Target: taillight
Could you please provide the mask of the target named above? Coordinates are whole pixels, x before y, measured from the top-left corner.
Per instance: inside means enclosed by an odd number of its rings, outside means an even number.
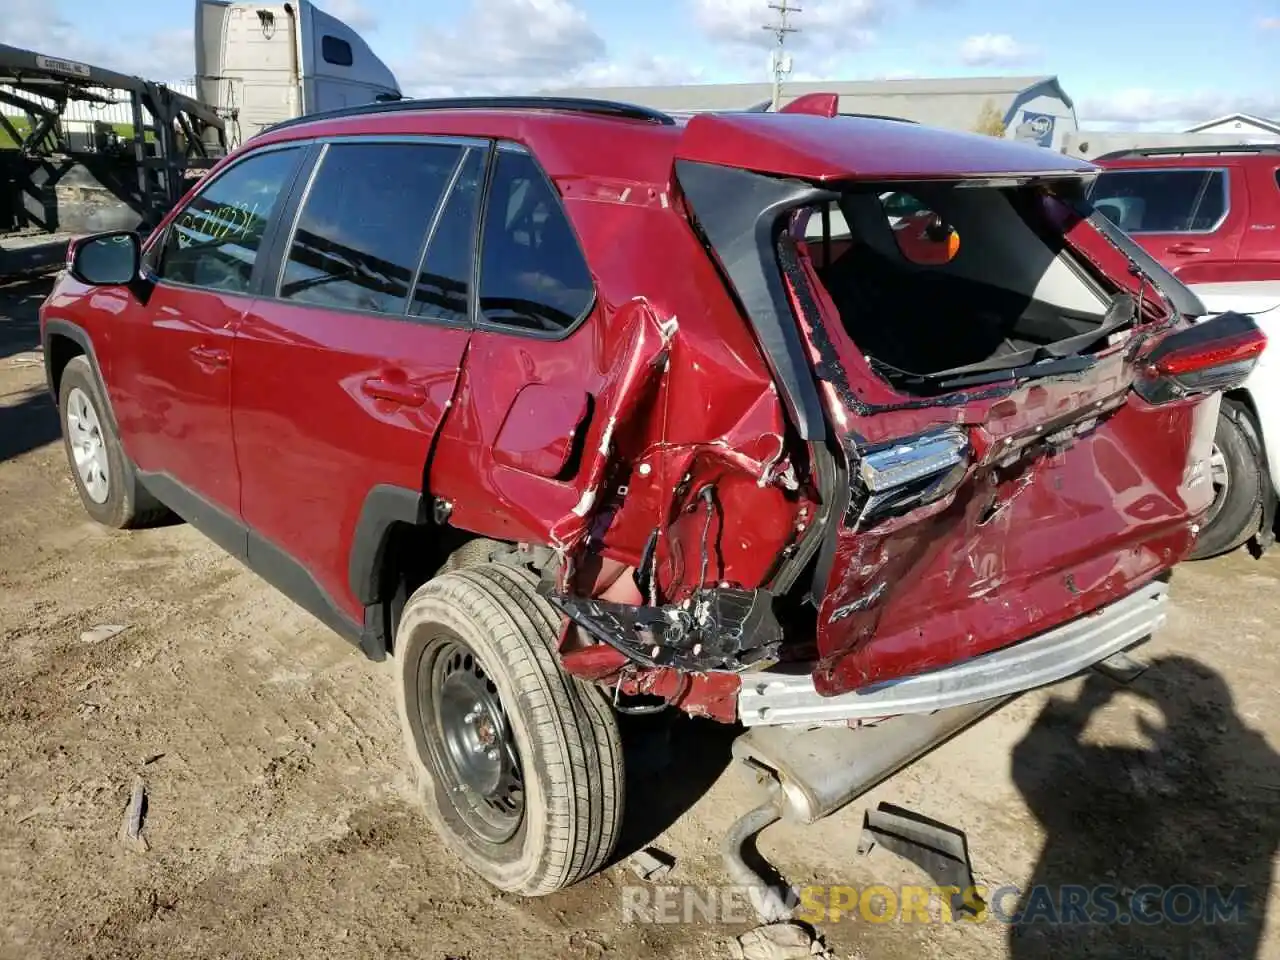
[[[855,465],[852,511],[858,516],[856,527],[860,528],[940,499],[958,486],[968,469],[969,442],[965,433],[952,427],[863,451]]]
[[[1140,367],[1133,389],[1149,403],[1165,403],[1191,395],[1229,390],[1242,384],[1252,371],[1266,344],[1266,337],[1250,317],[1236,313],[1226,313],[1163,338],[1156,347],[1139,360]]]

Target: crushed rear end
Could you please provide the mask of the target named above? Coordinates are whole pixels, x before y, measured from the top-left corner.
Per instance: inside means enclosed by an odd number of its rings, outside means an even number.
[[[764,492],[784,466],[792,476],[791,518],[772,542],[776,555],[743,578],[723,565],[687,564],[680,591],[658,591],[651,575],[643,604],[558,594],[555,602],[590,639],[609,648],[594,669],[579,656],[576,673],[611,677],[621,691],[651,693],[728,720],[718,703],[732,697],[737,719],[750,726],[841,724],[963,707],[965,715],[1034,686],[1061,679],[1140,641],[1164,618],[1165,574],[1189,552],[1213,493],[1208,471],[1219,393],[1245,379],[1265,341],[1249,319],[1232,313],[1193,325],[1188,319],[1203,312],[1193,295],[1087,205],[1092,166],[1037,148],[886,120],[744,114],[698,116],[688,123],[677,153],[674,175],[688,215],[766,357],[787,421],[783,444],[757,484]],[[703,505],[751,510],[748,497],[725,498],[689,468],[673,494],[672,516],[689,518],[694,558]]]

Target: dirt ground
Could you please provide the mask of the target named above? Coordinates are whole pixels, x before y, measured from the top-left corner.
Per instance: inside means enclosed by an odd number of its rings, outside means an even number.
[[[638,882],[621,862],[574,888],[537,902],[496,894],[461,868],[432,836],[412,802],[388,675],[185,525],[125,535],[97,527],[81,510],[69,476],[37,348],[35,310],[47,287],[36,281],[0,289],[0,957],[280,957],[551,958],[720,958],[743,923],[640,924],[623,921],[623,888]],[[1243,553],[1177,570],[1170,623],[1140,653],[1151,669],[1127,689],[1096,675],[1023,697],[864,798],[899,804],[965,830],[978,882],[987,885],[1213,885],[1246,887],[1243,917],[1235,923],[1012,928],[1003,923],[874,923],[858,918],[819,925],[837,957],[1280,957],[1280,920],[1268,915],[1280,829],[1280,657],[1280,555],[1257,560]],[[653,843],[677,858],[671,884],[725,884],[717,846],[728,825],[758,801],[757,787],[728,761],[732,730],[682,718],[669,729],[676,748],[664,767],[650,726],[629,728],[629,812],[621,855]],[[778,824],[763,833],[759,848],[791,882],[853,885],[930,883],[924,872],[880,850],[858,856],[863,801],[814,827]],[[147,782],[146,850],[123,845],[117,835],[137,775]],[[110,623],[127,628],[106,640],[81,639],[85,630]]]

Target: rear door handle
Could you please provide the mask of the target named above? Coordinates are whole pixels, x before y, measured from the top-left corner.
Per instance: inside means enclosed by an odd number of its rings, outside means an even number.
[[[1207,254],[1211,252],[1210,248],[1195,243],[1190,241],[1182,241],[1170,245],[1165,249],[1169,253],[1185,255]]]
[[[427,401],[426,389],[421,384],[400,380],[391,380],[380,377],[371,377],[364,381],[362,387],[364,393],[370,397],[391,402],[410,407],[420,407]]]
[[[190,353],[199,365],[206,368],[226,367],[230,364],[231,356],[230,351],[203,346],[197,346],[190,349]]]

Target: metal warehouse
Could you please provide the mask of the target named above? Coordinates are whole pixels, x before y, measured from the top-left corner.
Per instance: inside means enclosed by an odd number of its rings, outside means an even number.
[[[1000,123],[1008,136],[1028,140],[1053,149],[1061,149],[1065,138],[1076,133],[1078,126],[1074,105],[1056,76],[1034,76],[847,81],[787,82],[783,89],[783,104],[811,92],[838,92],[841,112],[896,116],[939,127],[966,130],[984,129]],[[770,101],[772,90],[770,82],[640,87],[576,88],[560,92],[572,95],[632,102],[668,111],[692,111],[742,109]]]

